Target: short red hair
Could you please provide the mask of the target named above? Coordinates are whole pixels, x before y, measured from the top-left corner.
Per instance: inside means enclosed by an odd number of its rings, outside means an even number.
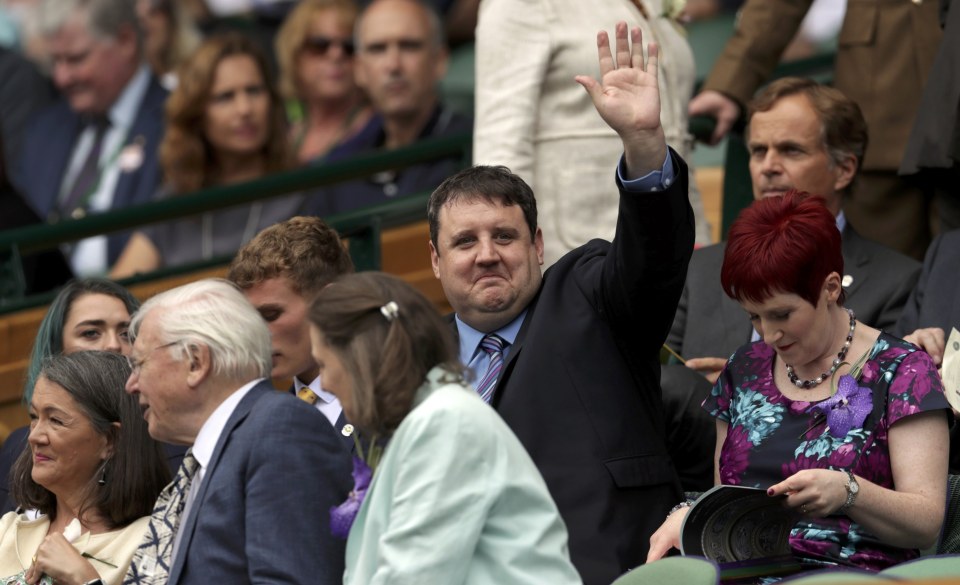
[[[794,293],[816,307],[825,278],[833,272],[843,275],[843,262],[840,233],[836,225],[836,219],[827,208],[823,198],[792,189],[780,197],[771,197],[758,200],[742,211],[730,228],[721,273],[721,283],[726,294],[737,301],[762,302],[776,293]]]

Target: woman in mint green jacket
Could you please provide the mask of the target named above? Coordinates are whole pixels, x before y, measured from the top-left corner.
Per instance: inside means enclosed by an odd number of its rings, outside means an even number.
[[[566,529],[536,467],[505,423],[462,379],[450,327],[423,296],[401,280],[378,272],[349,275],[321,292],[310,309],[313,352],[319,364],[324,388],[335,394],[360,435],[354,473],[357,484],[349,500],[332,511],[332,526],[348,536],[344,584],[492,585],[577,584],[582,583],[568,558]]]

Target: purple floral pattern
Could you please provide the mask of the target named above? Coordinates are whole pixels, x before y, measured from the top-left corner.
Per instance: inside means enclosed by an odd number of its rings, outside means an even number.
[[[817,403],[790,400],[780,393],[774,383],[772,369],[775,352],[762,342],[745,345],[734,354],[703,406],[713,416],[730,424],[720,454],[720,479],[723,484],[768,487],[804,469],[851,469],[855,474],[883,487],[893,488],[887,437],[889,427],[899,419],[919,412],[948,408],[936,368],[927,354],[892,336],[881,334],[854,385],[873,397],[886,395],[886,404],[881,400],[872,400],[871,404],[879,416],[853,417],[845,433],[830,433]],[[894,548],[879,542],[862,527],[845,516],[832,516],[827,518],[800,522],[792,531],[791,544],[797,554],[825,557],[873,571],[915,557],[918,551]],[[858,390],[847,385],[846,391],[851,397]],[[860,405],[866,397],[861,394]]]

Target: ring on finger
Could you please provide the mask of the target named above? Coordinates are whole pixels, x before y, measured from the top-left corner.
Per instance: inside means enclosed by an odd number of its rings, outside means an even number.
[[[807,514],[808,510],[806,505],[804,504],[803,506],[802,504],[800,510],[802,514]]]

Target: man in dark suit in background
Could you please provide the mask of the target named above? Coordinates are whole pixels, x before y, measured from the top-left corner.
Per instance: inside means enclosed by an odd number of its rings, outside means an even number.
[[[54,82],[64,98],[32,118],[25,126],[21,151],[13,172],[14,183],[28,203],[43,218],[54,220],[110,210],[151,200],[162,178],[156,157],[164,126],[163,106],[167,95],[143,60],[143,40],[134,4],[131,0],[44,0],[39,8],[39,26],[51,52]],[[73,247],[71,261],[76,274],[102,274],[116,260],[129,234],[116,234],[82,241]]]
[[[336,232],[318,217],[295,217],[265,229],[239,250],[230,267],[227,278],[237,285],[266,322],[271,334],[273,378],[283,380],[292,379],[291,391],[304,401],[315,406],[340,433],[346,422],[339,402],[334,395],[323,390],[316,361],[312,355],[307,315],[313,297],[340,276],[354,271],[353,262]],[[351,447],[352,441],[349,431],[344,439]]]
[[[474,167],[449,178],[432,195],[428,209],[432,266],[455,313],[461,360],[468,365],[478,392],[496,409],[524,445],[543,476],[569,531],[571,559],[587,585],[605,585],[644,560],[650,536],[681,497],[675,473],[666,451],[658,379],[658,350],[666,335],[681,289],[694,238],[693,215],[687,197],[687,168],[678,155],[669,152],[662,132],[655,52],[644,71],[639,29],[632,31],[633,50],[628,47],[626,23],[618,23],[615,60],[606,33],[598,37],[602,83],[585,76],[576,78],[589,92],[602,118],[623,137],[624,155],[616,173],[621,192],[619,223],[613,243],[595,240],[569,253],[542,275],[543,239],[536,222],[536,204],[529,185],[503,167]]]
[[[392,150],[411,145],[418,141],[465,133],[473,129],[470,117],[456,112],[440,101],[438,84],[447,71],[448,55],[441,21],[436,13],[421,0],[374,0],[359,16],[355,29],[356,50],[355,65],[357,83],[368,95],[376,114],[358,134],[335,148],[324,160],[329,163],[360,152],[379,149]],[[415,194],[435,188],[442,180],[463,166],[460,156],[450,156],[395,170],[382,171],[369,177],[322,188],[312,195],[305,207],[306,213],[323,217],[384,202],[396,197]]]
[[[775,81],[757,95],[750,107],[747,135],[754,199],[781,195],[791,188],[822,196],[835,217],[842,237],[844,305],[855,312],[859,321],[887,331],[894,326],[920,272],[919,262],[858,235],[841,211],[843,199],[851,190],[867,147],[867,127],[858,105],[839,91],[808,79],[786,78]],[[720,274],[725,246],[724,242],[694,251],[682,297],[666,344],[687,360],[686,367],[676,365],[663,366],[661,380],[669,421],[667,429],[672,453],[687,491],[701,491],[713,485],[714,420],[699,408],[729,356],[755,334],[744,310],[721,290]]]
[[[125,583],[207,584],[212,583],[312,583],[332,585],[341,582],[344,568],[344,541],[331,535],[328,510],[344,501],[351,486],[349,456],[332,428],[318,411],[287,393],[276,392],[269,382],[271,363],[271,336],[263,319],[233,284],[223,280],[201,280],[157,295],[148,300],[132,319],[130,333],[135,338],[131,354],[132,372],[126,391],[138,395],[151,436],[158,440],[191,446],[173,483],[160,495],[148,530],[128,570]]]

